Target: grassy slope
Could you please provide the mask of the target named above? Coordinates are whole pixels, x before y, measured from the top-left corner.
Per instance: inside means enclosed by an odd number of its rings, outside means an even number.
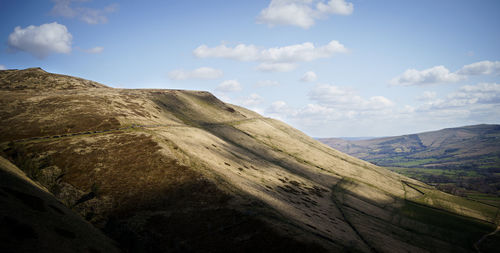
[[[42,183],[67,204],[128,248],[195,250],[225,246],[233,249],[301,251],[311,249],[370,251],[430,250],[439,251],[471,251],[473,242],[493,230],[497,209],[458,198],[450,198],[422,183],[336,151],[281,122],[266,118],[240,107],[224,104],[207,92],[151,90],[124,90],[88,87],[79,91],[53,90],[34,94],[27,90],[0,90],[2,103],[10,105],[1,109],[3,124],[11,126],[0,131],[4,145],[4,154]],[[67,115],[86,115],[103,117],[114,124],[105,127],[113,129],[133,124],[156,126],[73,136],[8,143],[12,139],[54,134],[78,132],[84,130],[107,130],[100,123],[74,117],[69,120]],[[57,101],[61,99],[70,106],[35,109],[47,99]],[[435,215],[445,222],[439,223],[424,218]],[[11,96],[22,102],[14,105]],[[35,121],[29,129],[22,126]],[[464,229],[470,229],[471,233],[461,234]],[[51,125],[44,132],[45,123]],[[197,245],[190,243],[195,237]]]

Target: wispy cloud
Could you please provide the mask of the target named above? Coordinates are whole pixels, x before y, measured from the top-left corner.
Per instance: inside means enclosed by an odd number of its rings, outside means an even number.
[[[103,52],[104,51],[104,47],[97,46],[97,47],[92,48],[84,50],[83,51],[90,54],[98,54]]]
[[[114,12],[118,9],[118,4],[112,4],[107,6],[100,9],[90,8],[82,6],[81,7],[82,3],[88,2],[88,0],[52,0],[54,6],[51,11],[53,15],[62,16],[68,18],[77,18],[86,23],[91,24],[99,24],[106,23],[108,20],[106,16],[108,14]]]
[[[289,25],[296,26],[307,29],[314,25],[316,20],[319,19],[325,18],[332,14],[341,15],[348,15],[352,14],[354,7],[352,3],[347,2],[344,0],[331,0],[327,1],[309,0],[271,0],[269,6],[262,10],[257,18],[257,23],[266,24],[270,26],[283,25]]]
[[[171,71],[168,75],[170,79],[175,80],[200,79],[217,79],[222,77],[223,75],[223,71],[221,70],[216,69],[208,67],[202,67],[194,70],[187,70],[179,69]]]
[[[6,70],[6,69],[5,65],[0,65],[0,70]]]

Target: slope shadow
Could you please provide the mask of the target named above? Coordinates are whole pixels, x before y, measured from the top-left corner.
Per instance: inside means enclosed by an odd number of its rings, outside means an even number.
[[[339,184],[332,189],[332,199],[342,211],[346,220],[363,240],[375,251],[390,251],[406,249],[410,251],[419,249],[434,252],[464,252],[475,251],[473,244],[484,235],[489,233],[495,229],[496,225],[485,221],[458,215],[447,211],[422,204],[414,201],[391,196],[392,202],[373,200],[354,192],[348,187]]]

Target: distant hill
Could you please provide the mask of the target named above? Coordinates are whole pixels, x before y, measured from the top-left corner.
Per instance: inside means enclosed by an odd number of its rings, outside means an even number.
[[[412,167],[444,168],[451,169],[466,169],[471,168],[485,170],[496,173],[500,171],[500,125],[477,125],[454,128],[449,128],[437,131],[428,132],[399,136],[368,139],[369,140],[348,140],[336,138],[322,138],[318,140],[336,149],[364,160],[383,166]]]
[[[423,181],[427,183],[438,185],[443,189],[454,193],[461,189],[465,189],[500,195],[500,125],[490,125],[483,124],[477,125],[443,129],[438,131],[434,131],[400,136],[377,138],[366,140],[347,140],[336,138],[324,138],[318,140],[338,150],[381,166],[394,167],[393,170]]]
[[[0,247],[3,252],[21,252],[35,248],[40,252],[113,252],[117,247],[124,252],[471,252],[478,248],[483,252],[498,250],[500,239],[494,235],[486,236],[496,229],[499,221],[498,208],[445,193],[429,185],[359,159],[333,149],[280,121],[264,117],[250,110],[223,102],[208,92],[179,90],[114,89],[85,79],[48,73],[40,69],[0,71],[0,154],[4,159],[0,159]],[[3,170],[14,171],[19,179],[6,175]]]

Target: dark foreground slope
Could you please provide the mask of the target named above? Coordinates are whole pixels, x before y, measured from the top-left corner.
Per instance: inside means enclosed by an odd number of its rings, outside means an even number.
[[[498,221],[496,208],[442,193],[424,184],[336,151],[281,122],[264,117],[240,107],[223,103],[208,92],[169,90],[134,90],[114,89],[81,79],[47,73],[39,69],[0,72],[0,137],[2,155],[18,166],[31,178],[44,186],[67,206],[119,243],[125,251],[152,252],[254,252],[258,251],[323,252],[353,251],[364,252],[392,252],[411,251],[467,252],[474,250],[474,244],[485,235],[495,230]],[[488,236],[477,246],[486,250],[497,241]],[[27,75],[30,79],[24,83],[22,75]]]
[[[0,245],[1,252],[113,252],[119,252],[118,245],[111,240],[78,215],[61,203],[43,187],[25,176],[23,172],[4,158],[0,157]]]

